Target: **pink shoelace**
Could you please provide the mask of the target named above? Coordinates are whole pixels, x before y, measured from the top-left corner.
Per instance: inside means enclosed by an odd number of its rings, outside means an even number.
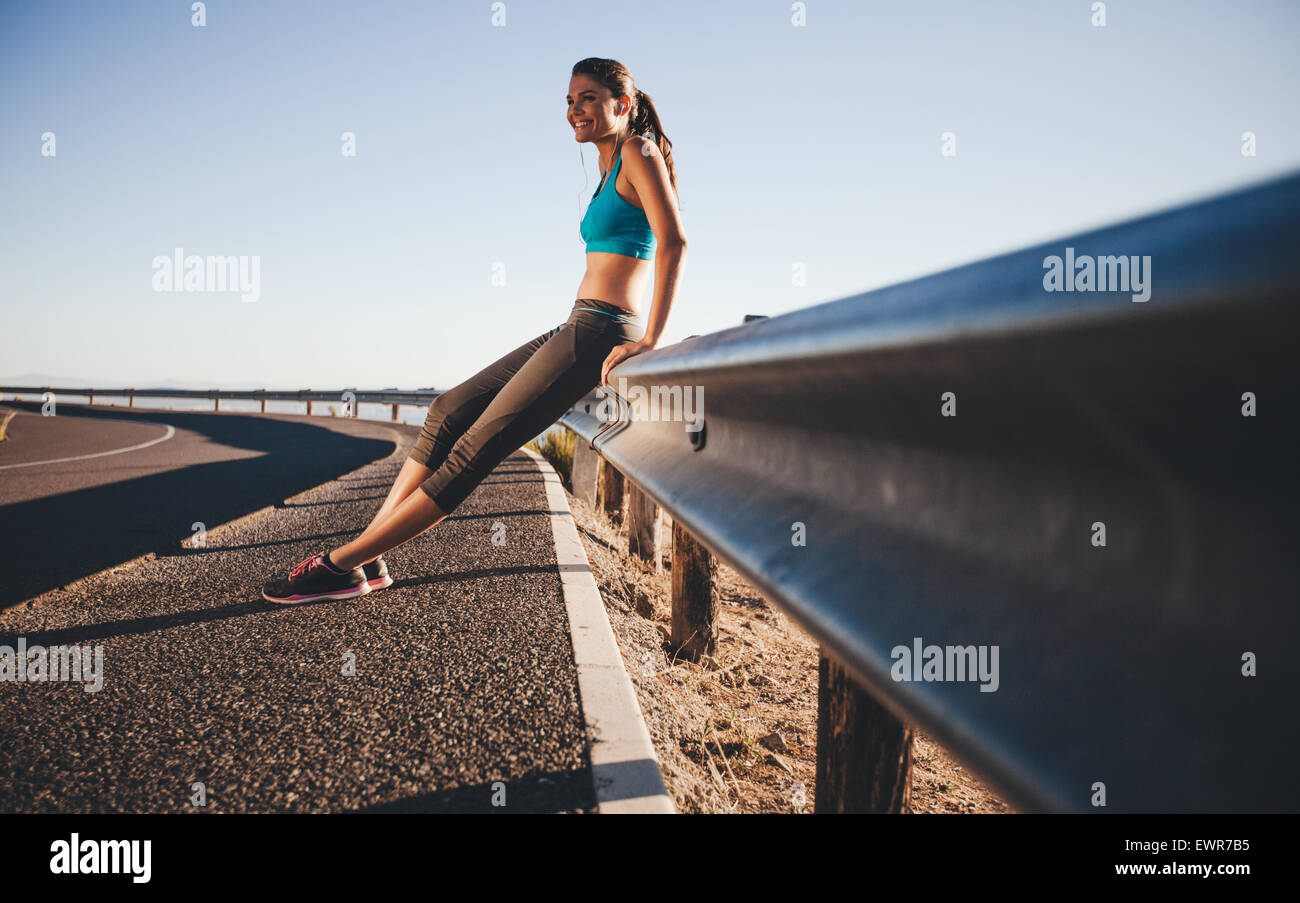
[[[323,557],[321,554],[316,554],[305,559],[294,566],[290,573],[290,579],[296,578],[312,568],[320,562]]]

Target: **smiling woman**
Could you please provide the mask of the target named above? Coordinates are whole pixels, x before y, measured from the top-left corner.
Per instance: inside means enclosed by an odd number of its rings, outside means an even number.
[[[603,299],[635,314],[657,252],[665,258],[655,269],[656,287],[646,333],[658,337],[667,314],[667,304],[660,312],[659,300],[673,297],[686,241],[676,201],[676,169],[671,142],[664,134],[659,115],[649,95],[637,88],[626,67],[614,60],[587,58],[574,65],[566,102],[576,141],[595,144],[602,177],[581,224],[580,235],[586,243],[587,269],[577,291],[578,296]]]
[[[596,146],[602,178],[579,228],[586,245],[586,268],[567,321],[510,352],[433,401],[419,439],[378,512],[361,536],[334,550],[310,556],[293,567],[286,577],[266,582],[261,595],[270,602],[293,603],[358,596],[393,584],[381,554],[423,533],[450,514],[498,464],[544,430],[597,384],[607,384],[610,370],[625,359],[657,346],[677,290],[687,244],[675,194],[676,170],[671,147],[650,97],[636,87],[629,70],[614,59],[586,58],[573,67],[566,97],[567,116],[577,142]],[[638,307],[653,268],[654,294],[645,325],[640,326]]]

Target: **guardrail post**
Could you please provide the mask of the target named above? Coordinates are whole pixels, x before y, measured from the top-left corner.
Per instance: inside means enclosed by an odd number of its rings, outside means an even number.
[[[594,506],[596,499],[596,488],[598,468],[600,457],[598,453],[589,447],[588,441],[579,436],[575,442],[572,473],[573,494]]]
[[[656,529],[658,520],[658,507],[650,496],[641,489],[635,482],[628,480],[628,530],[629,554],[635,555],[644,561],[658,561],[658,538]]]
[[[599,462],[598,473],[598,496],[602,510],[615,523],[621,523],[624,492],[624,475],[608,461],[601,457]]]
[[[267,399],[263,398],[261,401],[261,413],[267,413]]]
[[[89,405],[93,406],[95,402],[94,401],[95,396],[93,394],[88,396],[89,400]]]
[[[672,646],[687,656],[695,659],[715,653],[717,642],[718,603],[713,583],[716,567],[712,553],[674,518],[672,561],[672,620],[670,640]]]
[[[214,399],[214,411],[220,411],[220,404],[221,400],[219,396]]]
[[[307,406],[307,415],[312,417],[313,411],[313,403],[310,399],[306,402]]]
[[[391,418],[392,422],[399,422],[399,409],[400,405],[396,403],[391,405]]]
[[[913,730],[853,681],[846,670],[822,652],[820,656],[819,674],[815,813],[902,813],[910,807]]]
[[[135,405],[135,395],[130,395],[129,398],[129,407],[134,409]]]

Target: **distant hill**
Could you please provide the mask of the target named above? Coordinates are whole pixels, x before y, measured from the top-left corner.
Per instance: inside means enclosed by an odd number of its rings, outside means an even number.
[[[37,373],[28,373],[15,376],[0,378],[0,386],[36,386],[49,385],[54,386],[63,385],[67,386],[74,385],[84,386],[93,384],[80,377],[66,377]]]

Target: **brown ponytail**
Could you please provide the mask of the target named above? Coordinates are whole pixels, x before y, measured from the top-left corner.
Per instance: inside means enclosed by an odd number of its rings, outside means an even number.
[[[589,75],[610,90],[614,96],[630,95],[633,99],[629,120],[629,134],[646,137],[658,147],[664,159],[673,190],[677,190],[675,161],[672,154],[672,143],[664,133],[658,113],[649,95],[635,87],[634,81],[628,69],[616,60],[599,58],[588,58],[578,62],[573,68],[571,75],[584,74]]]

